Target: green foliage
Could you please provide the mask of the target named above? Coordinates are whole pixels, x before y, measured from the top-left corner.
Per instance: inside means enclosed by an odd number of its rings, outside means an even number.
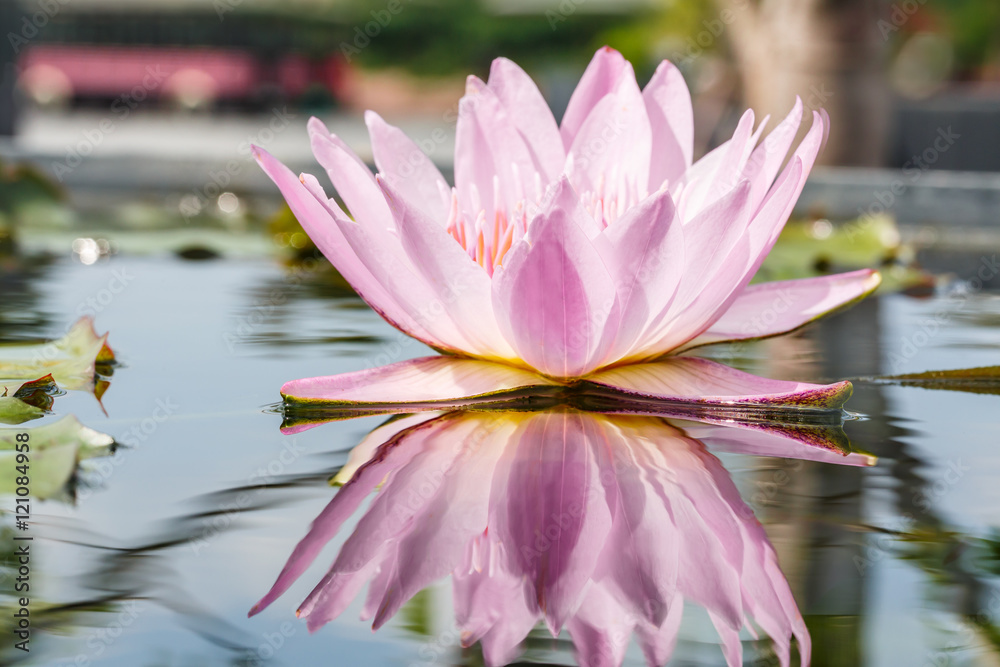
[[[967,71],[986,63],[1000,55],[1000,3],[986,0],[937,0],[933,5],[928,7],[943,14],[947,22],[959,71]]]
[[[803,278],[864,268],[878,268],[883,279],[878,291],[887,292],[930,286],[934,279],[916,266],[914,250],[900,241],[900,234],[894,221],[888,216],[873,216],[837,225],[825,220],[793,220],[788,223],[754,279],[758,282]]]
[[[635,18],[627,14],[600,14],[587,12],[585,7],[573,12],[561,13],[559,9],[522,15],[497,15],[487,11],[482,2],[471,0],[403,0],[401,8],[358,53],[348,53],[357,64],[370,67],[403,67],[417,74],[431,76],[468,72],[485,75],[493,58],[502,55],[530,68],[561,61],[586,62],[596,48],[603,44],[602,35],[617,27],[630,24]],[[387,0],[365,0],[359,4],[357,25],[363,29],[366,21],[372,20],[372,12],[385,11]],[[346,44],[353,48],[365,41],[354,32]]]

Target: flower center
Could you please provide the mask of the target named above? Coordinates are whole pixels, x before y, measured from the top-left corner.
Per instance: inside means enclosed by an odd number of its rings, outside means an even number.
[[[452,188],[452,196],[447,225],[447,231],[478,264],[492,277],[497,267],[501,266],[504,256],[516,242],[526,236],[530,222],[541,210],[540,202],[544,199],[540,177],[535,175],[535,198],[515,197],[513,205],[505,205],[500,193],[499,181],[494,177],[494,211],[488,211],[481,206],[478,191],[472,186],[471,199],[473,209],[478,212],[473,218],[462,212],[456,188]],[[604,175],[598,179],[596,189],[577,193],[582,205],[602,229],[613,223],[627,210],[646,196],[645,191],[640,191],[629,181],[617,183],[606,192]]]

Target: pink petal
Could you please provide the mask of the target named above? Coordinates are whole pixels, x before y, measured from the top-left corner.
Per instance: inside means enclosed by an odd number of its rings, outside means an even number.
[[[392,571],[401,567],[402,542],[420,523],[436,497],[445,491],[453,475],[458,474],[452,467],[461,467],[463,450],[470,435],[474,435],[476,422],[443,417],[437,428],[416,429],[401,437],[403,447],[416,450],[416,454],[403,465],[391,471],[381,489],[342,547],[328,573],[316,586],[300,607],[299,616],[307,619],[309,630],[315,630],[342,613],[363,585],[378,572],[390,571],[376,581],[387,592],[398,573]]]
[[[643,399],[705,405],[755,407],[775,409],[788,408],[807,408],[840,409],[852,392],[851,382],[844,381],[829,385],[822,385],[761,378],[706,359],[694,357],[673,357],[663,361],[630,365],[604,370],[586,377],[587,381],[610,390]]]
[[[784,170],[765,197],[749,228],[752,245],[752,258],[755,262],[746,270],[747,282],[753,276],[777,239],[797,200],[825,139],[826,127],[822,114],[813,111],[813,124],[793,154]],[[784,180],[789,184],[782,187]]]
[[[493,277],[493,305],[501,330],[521,359],[542,373],[555,377],[578,377],[600,366],[617,330],[619,317],[613,280],[595,248],[568,212],[557,209],[536,219],[529,229],[530,242],[522,242],[509,251],[502,267]]]
[[[358,222],[353,222],[335,214],[334,221],[357,257],[385,290],[394,296],[399,307],[440,345],[434,346],[452,351],[478,351],[469,341],[466,331],[446,313],[434,313],[435,309],[440,306],[440,297],[435,288],[414,272],[412,263],[404,252],[398,237],[393,233],[395,222],[383,195],[370,171],[337,139],[325,134],[314,125],[311,129],[314,150],[318,159],[324,164]]]
[[[791,211],[792,205],[805,180],[802,161],[798,156],[794,156],[766,197],[760,209],[754,214],[746,233],[733,244],[724,262],[716,265],[715,273],[704,276],[706,286],[684,310],[682,317],[675,314],[664,319],[665,325],[653,335],[646,338],[642,349],[652,356],[663,354],[675,349],[705,330],[722,315],[757,270],[776,239],[772,234],[778,233]]]
[[[432,419],[439,417],[442,413],[432,412],[424,412],[390,419],[366,435],[357,446],[351,449],[346,463],[337,473],[332,481],[334,485],[342,485],[348,482],[361,467],[371,460],[380,446],[394,437],[412,427]]]
[[[880,274],[871,268],[852,272],[811,278],[756,284],[746,287],[732,303],[727,311],[707,330],[685,345],[681,350],[719,342],[764,338],[793,331],[834,311],[852,304],[873,292],[881,282]]]
[[[599,431],[591,438],[595,444],[604,494],[613,515],[613,526],[593,578],[604,587],[615,592],[630,615],[654,625],[662,624],[677,588],[679,561],[678,542],[671,533],[673,522],[669,508],[658,497],[649,480],[650,467],[646,458],[644,434],[635,427],[651,423],[656,437],[668,439],[676,433],[658,421],[650,422],[641,419],[593,417],[593,428]]]
[[[474,438],[466,437],[461,459],[445,473],[440,492],[426,500],[405,537],[399,539],[399,566],[390,578],[374,621],[373,628],[378,629],[401,608],[403,604],[428,585],[446,576],[459,567],[466,545],[487,528],[491,482],[496,464],[503,447],[478,445]],[[502,443],[513,428],[499,416],[487,417],[474,424],[468,433],[473,437],[483,429],[489,431],[491,439]],[[410,490],[424,497],[425,480],[418,476],[419,485],[413,485]],[[447,437],[460,438],[462,433],[450,433]],[[405,493],[396,497],[406,499]]]
[[[468,647],[481,640],[486,665],[505,665],[514,660],[519,652],[519,645],[539,620],[540,614],[527,606],[521,577],[510,573],[505,567],[500,545],[491,537],[484,534],[467,547],[464,559],[466,566],[456,571],[453,576],[453,591],[456,622],[462,629],[462,647]]]
[[[568,176],[562,175],[548,187],[532,219],[539,215],[548,217],[559,211],[565,213],[583,232],[600,250],[601,244],[595,240],[603,233],[604,229],[591,214],[587,212],[579,198],[576,188],[572,185]]]
[[[578,130],[567,151],[566,171],[579,191],[602,192],[605,203],[617,202],[618,215],[644,195],[649,180],[652,140],[652,131],[642,94],[635,80],[631,65],[627,62],[615,88],[596,103]]]
[[[515,63],[505,58],[497,58],[492,63],[488,84],[502,103],[514,125],[523,138],[536,164],[540,165],[543,182],[555,181],[562,171],[565,160],[565,151],[558,126],[547,103],[530,77]]]
[[[754,150],[744,171],[744,176],[750,179],[754,186],[752,198],[755,211],[771,186],[783,162],[801,124],[803,106],[800,98],[796,96],[795,104],[789,114]]]
[[[677,285],[675,297],[663,305],[660,311],[651,315],[649,327],[634,345],[630,356],[638,358],[655,358],[670,351],[701,331],[718,306],[718,302],[729,295],[742,276],[741,270],[747,260],[734,262],[734,253],[741,251],[746,255],[745,231],[751,215],[749,182],[744,181],[701,211],[689,222],[683,226],[685,267]]]
[[[643,90],[643,96],[652,131],[651,144],[656,149],[652,150],[648,191],[656,191],[664,181],[676,182],[692,164],[694,131],[693,124],[693,109],[689,91],[681,73],[671,62],[664,60],[657,68],[653,76]]]
[[[322,407],[389,407],[424,408],[466,405],[505,399],[530,388],[536,391],[541,387],[559,386],[555,382],[531,372],[510,366],[478,360],[436,356],[408,360],[382,367],[330,376],[295,380],[287,383],[280,389],[286,402],[292,405]]]
[[[710,620],[718,633],[722,642],[722,650],[728,667],[742,667],[743,663],[743,650],[742,643],[739,636],[739,628],[734,628],[727,624],[727,622],[716,614],[709,612]]]
[[[363,299],[387,321],[401,331],[430,345],[440,347],[444,344],[433,336],[402,308],[395,298],[372,274],[349,245],[334,220],[334,216],[343,214],[321,192],[319,185],[313,177],[303,176],[302,182],[286,167],[262,149],[254,147],[254,155],[260,165],[278,187],[292,211],[311,239]]]
[[[637,628],[637,633],[648,665],[665,665],[669,660],[675,648],[680,625],[683,615],[684,602],[682,596],[678,595],[670,602],[666,617],[658,627],[651,626],[647,623],[640,623]]]
[[[757,422],[741,422],[731,419],[719,420],[715,423],[703,418],[704,423],[672,421],[691,437],[704,443],[713,450],[759,457],[771,457],[788,458],[842,465],[865,467],[874,466],[878,459],[867,453],[851,451],[850,444],[839,427]]]
[[[681,437],[654,440],[658,456],[649,457],[647,465],[654,486],[669,509],[679,545],[677,589],[680,594],[723,618],[732,627],[740,627],[743,622],[742,597],[740,589],[740,572],[744,555],[744,546],[741,540],[738,517],[734,516],[718,486],[718,481],[713,473],[722,467],[717,459],[705,452],[702,443]]]
[[[312,150],[317,160],[325,169],[338,194],[343,200],[353,219],[361,224],[387,229],[392,229],[392,218],[383,196],[375,182],[374,176],[367,166],[338,136],[332,135],[318,119],[312,118],[308,126]]]
[[[729,282],[736,280],[740,274],[730,270],[726,262],[744,234],[752,212],[750,208],[750,184],[744,180],[720,198],[702,210],[684,226],[685,254],[685,271],[678,288],[679,293],[675,302],[671,304],[670,317],[676,317],[684,312],[695,299],[710,291],[718,290],[718,274],[722,271],[735,274]],[[731,289],[731,285],[721,289]]]
[[[384,443],[375,457],[360,468],[347,484],[341,489],[313,522],[308,533],[299,543],[271,589],[249,612],[250,617],[259,613],[285,592],[309,566],[329,540],[333,537],[348,518],[355,512],[362,502],[383,480],[387,473],[405,464],[420,451],[418,447],[400,446],[407,431]],[[419,429],[428,429],[433,422],[426,422],[414,428]]]
[[[583,667],[617,667],[623,663],[632,631],[636,624],[636,617],[630,614],[618,604],[614,597],[601,587],[596,585],[590,588],[586,597],[577,612],[567,626],[574,643],[579,665]]]
[[[335,218],[336,224],[352,249],[372,274],[387,291],[394,295],[401,308],[436,340],[441,342],[439,349],[452,352],[471,353],[487,353],[475,341],[474,332],[470,331],[465,322],[457,320],[443,307],[441,285],[430,283],[416,267],[404,248],[398,234],[378,226],[361,224],[341,218]],[[396,224],[390,220],[390,225]]]
[[[695,214],[710,205],[739,184],[743,179],[742,173],[756,141],[753,129],[754,114],[752,109],[748,109],[741,118],[732,138],[694,164],[684,177],[686,185],[683,211],[685,219],[689,219]]]
[[[469,77],[466,94],[460,102],[456,131],[455,164],[456,189],[462,211],[473,218],[483,209],[492,220],[495,210],[512,212],[519,201],[535,191],[535,172],[542,169],[535,161],[524,140],[493,90],[476,77]],[[494,192],[501,198],[497,201]]]
[[[514,361],[514,352],[500,333],[492,306],[490,277],[447,232],[443,227],[432,220],[390,184],[378,178],[391,209],[403,248],[413,263],[415,269],[434,292],[434,306],[446,312],[472,346],[465,350],[480,357]]]
[[[568,149],[573,144],[578,132],[593,109],[602,98],[616,89],[621,78],[631,71],[631,67],[618,51],[606,46],[596,52],[574,90],[562,119],[560,130],[564,146]]]
[[[499,461],[492,488],[490,531],[497,541],[505,546],[511,573],[522,574],[528,601],[544,614],[548,628],[555,637],[580,604],[598,559],[600,546],[604,543],[611,526],[611,515],[602,497],[594,493],[599,477],[592,448],[598,443],[591,442],[584,428],[587,418],[577,413],[550,412],[530,415]]]
[[[371,140],[375,163],[381,175],[388,183],[416,205],[429,217],[442,226],[446,225],[451,201],[450,188],[430,158],[408,137],[398,128],[387,123],[374,111],[366,111],[365,118]]]
[[[645,332],[655,317],[659,317],[674,299],[685,267],[684,230],[669,193],[665,190],[656,193],[628,210],[620,220],[606,229],[603,236],[607,246],[598,245],[615,281],[622,315],[618,334],[608,358],[616,359],[625,355]]]

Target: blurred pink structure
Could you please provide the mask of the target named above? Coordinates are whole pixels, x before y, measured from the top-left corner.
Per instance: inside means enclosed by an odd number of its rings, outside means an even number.
[[[32,100],[40,104],[60,103],[75,97],[119,98],[130,106],[147,98],[164,99],[184,107],[196,108],[210,106],[219,101],[240,101],[253,99],[265,92],[295,99],[315,83],[336,94],[342,74],[341,64],[332,58],[315,64],[295,53],[283,56],[276,62],[267,62],[250,52],[233,49],[138,46],[134,47],[43,44],[26,49],[21,58],[19,84]]]

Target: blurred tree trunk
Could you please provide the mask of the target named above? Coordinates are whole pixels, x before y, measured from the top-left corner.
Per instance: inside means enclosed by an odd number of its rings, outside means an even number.
[[[831,117],[830,139],[819,160],[824,164],[873,166],[882,164],[891,99],[884,74],[884,42],[876,26],[879,18],[877,0],[717,0],[721,21],[729,25],[728,32],[740,74],[745,101],[758,115],[771,114],[773,125],[790,110],[795,95],[801,96],[807,109],[825,108]]]

